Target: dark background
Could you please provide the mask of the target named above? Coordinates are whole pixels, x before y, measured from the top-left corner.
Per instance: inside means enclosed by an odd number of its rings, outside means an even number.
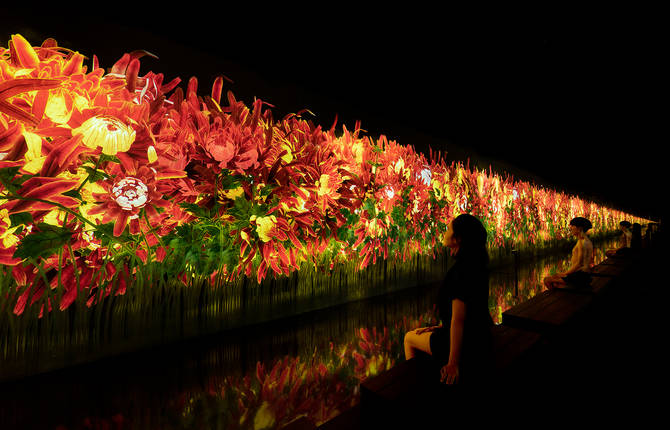
[[[206,94],[219,73],[234,81],[223,86],[249,105],[256,97],[273,104],[275,118],[307,108],[314,113],[314,122],[328,128],[336,117],[351,130],[358,119],[371,138],[383,134],[428,154],[428,147],[447,152],[447,159],[471,160],[471,165],[506,170],[516,177],[575,194],[641,216],[659,220],[665,217],[666,179],[665,134],[660,131],[661,104],[665,99],[660,77],[661,61],[668,49],[660,49],[660,29],[655,19],[658,11],[611,10],[478,11],[467,16],[419,7],[366,9],[337,3],[330,10],[262,5],[215,8],[195,2],[141,8],[137,3],[101,3],[96,11],[40,10],[2,10],[0,33],[4,46],[12,33],[20,33],[35,45],[48,37],[91,58],[96,53],[102,66],[108,68],[125,52],[143,48],[161,59],[143,58],[140,75],[150,70],[164,73],[167,80],[181,76],[183,88],[191,76],[199,78],[199,93]]]

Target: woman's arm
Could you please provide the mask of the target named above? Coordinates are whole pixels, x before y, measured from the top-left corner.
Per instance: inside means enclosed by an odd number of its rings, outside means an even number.
[[[461,353],[463,333],[464,324],[466,309],[465,303],[459,299],[454,299],[452,302],[452,314],[450,330],[450,351],[448,363],[441,369],[441,381],[447,384],[452,384],[457,381],[459,373],[459,366]]]
[[[442,324],[439,324],[441,325],[425,327],[416,329],[415,332],[418,336],[418,334],[422,334],[428,332],[432,332],[436,330],[437,329],[442,327]]]

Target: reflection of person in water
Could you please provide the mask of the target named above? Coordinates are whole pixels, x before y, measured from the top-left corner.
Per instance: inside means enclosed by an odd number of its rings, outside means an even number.
[[[564,272],[544,278],[543,282],[546,287],[550,289],[563,286],[569,284],[580,287],[589,286],[591,278],[590,271],[593,261],[593,245],[586,234],[588,230],[592,228],[592,224],[588,219],[581,217],[575,217],[570,222],[571,233],[578,239],[576,244],[572,251],[571,258],[571,263],[569,269]]]
[[[493,324],[488,308],[488,294],[489,276],[487,267],[489,258],[486,247],[487,232],[479,220],[473,216],[462,213],[449,224],[445,237],[445,244],[455,251],[455,262],[448,272],[438,294],[438,307],[439,317],[442,323],[438,326],[420,328],[406,333],[404,342],[406,360],[414,357],[418,350],[431,354],[440,365],[440,379],[444,384],[485,382],[486,376],[492,367],[492,345],[491,328]]]
[[[622,250],[627,249],[631,247],[632,233],[630,230],[631,226],[630,222],[626,221],[621,221],[619,224],[621,228],[622,233],[619,240],[619,246],[614,249],[608,249],[605,254],[610,257],[623,252]]]

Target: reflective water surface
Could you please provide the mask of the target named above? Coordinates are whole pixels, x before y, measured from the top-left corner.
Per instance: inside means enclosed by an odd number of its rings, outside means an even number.
[[[280,428],[305,415],[318,425],[332,418],[359,401],[358,385],[361,380],[393,366],[396,361],[403,360],[402,342],[405,332],[414,328],[435,323],[434,306],[438,284],[433,284],[294,317],[282,321],[135,354],[111,358],[100,362],[0,385],[0,428],[81,429],[249,429]],[[500,323],[502,312],[542,291],[541,278],[567,267],[570,249],[566,253],[494,269],[491,276],[489,308],[495,322]],[[594,244],[596,264],[605,258],[604,251],[614,245],[614,240]]]

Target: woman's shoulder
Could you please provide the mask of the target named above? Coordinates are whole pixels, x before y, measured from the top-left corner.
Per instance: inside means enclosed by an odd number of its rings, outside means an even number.
[[[583,240],[582,246],[583,245],[585,247],[593,247],[593,244],[591,240],[587,237]]]

